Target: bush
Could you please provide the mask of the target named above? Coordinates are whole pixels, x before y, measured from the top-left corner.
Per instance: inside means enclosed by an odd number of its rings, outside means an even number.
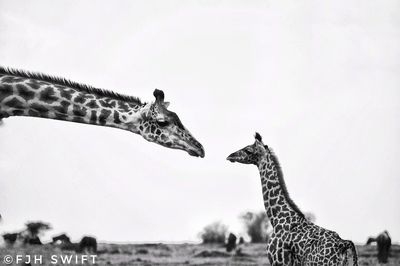
[[[251,239],[251,243],[255,243],[266,242],[268,238],[268,234],[267,232],[270,225],[269,220],[265,212],[266,211],[262,211],[257,213],[251,212],[247,212],[241,215],[240,218],[243,222],[245,227],[246,232],[250,238]]]
[[[26,223],[26,227],[28,232],[29,232],[32,237],[36,237],[37,236],[42,232],[48,230],[52,229],[51,228],[50,224],[39,221],[37,222],[30,222]]]
[[[219,222],[214,222],[213,224],[207,225],[199,235],[202,240],[203,245],[204,244],[217,243],[221,243],[221,244],[225,243],[225,240],[227,232],[227,226]]]

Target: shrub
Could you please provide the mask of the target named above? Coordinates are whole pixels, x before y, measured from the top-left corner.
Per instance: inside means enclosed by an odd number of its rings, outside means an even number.
[[[28,232],[29,232],[32,237],[36,237],[37,236],[42,232],[48,230],[52,229],[51,228],[50,224],[39,221],[37,222],[30,222],[26,223],[26,227]]]
[[[269,220],[265,212],[266,211],[262,211],[257,213],[251,212],[247,212],[241,215],[240,218],[243,222],[245,227],[246,232],[250,238],[252,243],[258,243],[267,241],[268,237],[268,233],[267,232],[270,225]]]
[[[203,245],[204,244],[217,243],[225,243],[225,240],[227,232],[227,226],[219,222],[215,222],[211,224],[206,226],[199,235],[202,240]]]

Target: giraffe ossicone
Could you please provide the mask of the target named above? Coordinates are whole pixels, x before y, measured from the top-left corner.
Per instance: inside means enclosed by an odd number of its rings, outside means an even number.
[[[156,99],[154,102],[144,103],[138,98],[124,95],[107,90],[100,89],[68,80],[39,73],[35,73],[0,67],[0,120],[12,116],[24,116],[45,118],[118,128],[138,134],[148,141],[153,142],[168,148],[183,150],[196,157],[204,157],[204,148],[183,125],[177,114],[167,109],[170,103],[164,101],[165,96],[163,91],[156,89],[153,94]]]
[[[227,157],[227,160],[244,164],[253,164],[257,166],[260,173],[263,197],[266,213],[271,222],[273,229],[267,248],[268,258],[272,266],[289,265],[305,265],[309,266],[314,265],[347,265],[348,259],[348,251],[352,253],[353,261],[353,265],[358,265],[357,253],[353,242],[341,239],[337,233],[323,228],[316,225],[307,219],[290,197],[287,190],[280,165],[276,156],[270,148],[264,144],[260,134],[255,133],[255,142],[233,153]]]

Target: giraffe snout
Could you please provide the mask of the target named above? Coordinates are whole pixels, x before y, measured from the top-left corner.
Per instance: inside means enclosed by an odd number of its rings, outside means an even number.
[[[189,155],[199,157],[204,158],[205,154],[204,148],[203,147],[199,142],[195,141],[194,147],[188,151]]]
[[[236,162],[238,158],[238,156],[237,152],[230,154],[226,159],[231,162]]]

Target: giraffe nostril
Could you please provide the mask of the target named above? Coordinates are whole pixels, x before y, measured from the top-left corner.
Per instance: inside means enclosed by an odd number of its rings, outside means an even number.
[[[198,152],[193,151],[189,150],[191,151],[188,151],[189,155],[197,157],[200,157],[200,154],[196,153]]]
[[[189,155],[195,156],[198,157],[204,158],[205,154],[204,149],[201,147],[199,150],[198,148],[190,149],[188,151]]]

